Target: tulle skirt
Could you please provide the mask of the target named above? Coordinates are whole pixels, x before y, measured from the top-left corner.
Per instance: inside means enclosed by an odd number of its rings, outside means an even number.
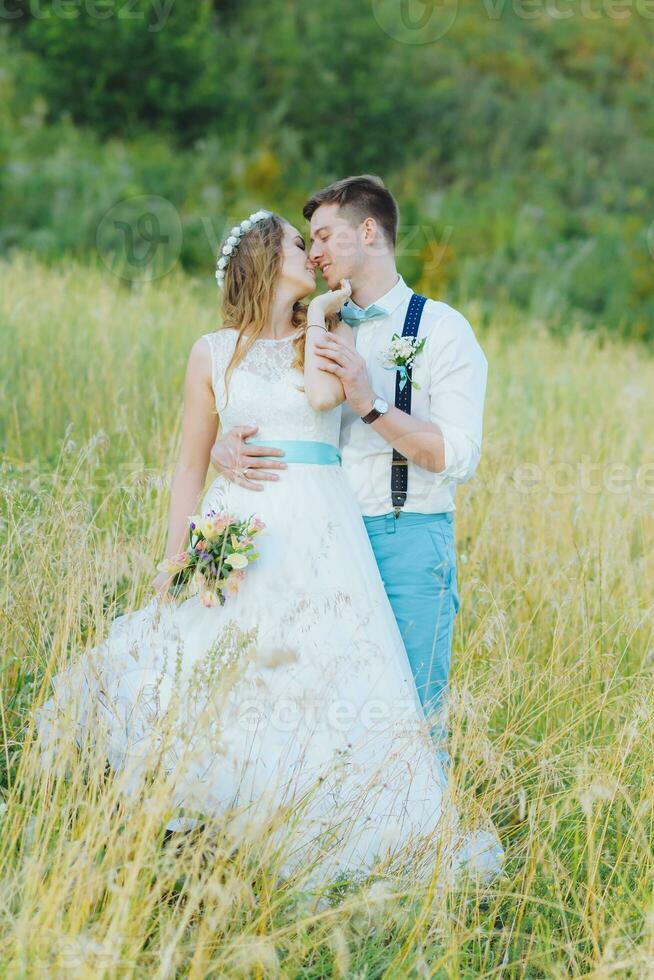
[[[176,830],[215,816],[238,842],[276,833],[288,841],[283,867],[291,873],[310,866],[312,878],[369,873],[382,863],[410,861],[413,874],[431,875],[436,861],[449,871],[465,868],[488,879],[500,869],[504,853],[492,827],[463,833],[421,707],[406,652],[375,561],[359,509],[339,466],[296,464],[258,494],[216,478],[203,498],[201,512],[226,509],[238,517],[260,516],[267,528],[258,539],[260,558],[247,569],[240,591],[222,606],[205,608],[197,594],[172,604],[153,599],[144,607],[114,619],[106,639],[53,678],[54,696],[35,712],[42,765],[49,767],[60,739],[73,728],[79,744],[90,737],[134,792],[155,764],[165,768],[175,813],[167,827]]]

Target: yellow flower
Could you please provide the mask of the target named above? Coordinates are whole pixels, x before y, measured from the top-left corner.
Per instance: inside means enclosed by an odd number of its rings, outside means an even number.
[[[198,530],[203,537],[210,541],[215,540],[218,536],[215,530],[211,519],[203,518],[198,525]]]
[[[228,556],[224,559],[225,564],[230,565],[232,568],[241,569],[245,568],[248,564],[248,560],[247,556],[241,553],[235,553]]]

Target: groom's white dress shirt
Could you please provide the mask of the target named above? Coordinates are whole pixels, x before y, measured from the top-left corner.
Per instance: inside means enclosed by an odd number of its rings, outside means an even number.
[[[480,459],[484,404],[487,376],[487,360],[468,321],[462,314],[444,302],[428,299],[423,311],[417,338],[428,338],[414,364],[413,379],[421,387],[412,391],[411,417],[435,422],[444,434],[445,470],[435,473],[409,461],[407,498],[403,509],[407,512],[432,513],[457,510],[454,500],[457,484],[467,481],[474,473]],[[377,516],[392,512],[391,487],[392,446],[344,403],[340,443],[343,470],[365,516]],[[397,284],[373,304],[386,310],[386,315],[363,321],[353,328],[357,350],[367,362],[370,381],[375,393],[394,406],[396,369],[386,370],[383,356],[395,333],[401,334],[412,290],[400,275]],[[348,305],[358,308],[351,300]]]

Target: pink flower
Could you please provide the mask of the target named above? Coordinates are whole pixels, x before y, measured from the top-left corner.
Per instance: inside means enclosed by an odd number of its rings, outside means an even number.
[[[219,600],[215,594],[208,590],[203,590],[200,595],[200,599],[203,607],[208,608],[214,608],[219,604]]]
[[[183,551],[166,559],[158,566],[158,570],[166,572],[171,574],[186,568],[189,563],[189,556],[187,552]]]
[[[238,593],[241,583],[245,577],[245,572],[242,570],[237,570],[230,573],[230,574],[224,583],[224,589],[230,596],[234,596]]]
[[[213,529],[216,533],[220,533],[224,532],[231,522],[231,520],[228,515],[220,515],[212,519],[211,524]]]
[[[262,530],[266,527],[265,523],[261,521],[257,516],[250,521],[250,524],[247,531],[251,534],[258,532]]]

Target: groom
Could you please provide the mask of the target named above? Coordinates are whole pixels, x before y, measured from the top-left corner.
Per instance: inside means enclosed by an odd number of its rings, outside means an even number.
[[[453,626],[459,607],[453,522],[455,487],[471,478],[479,461],[488,363],[465,316],[442,301],[417,298],[396,269],[395,250],[399,216],[398,204],[379,177],[364,175],[345,178],[317,192],[306,203],[302,212],[311,225],[311,257],[330,289],[337,289],[342,278],[351,280],[352,296],[341,309],[341,318],[352,325],[357,349],[354,353],[335,334],[325,333],[319,343],[326,368],[341,378],[347,401],[343,411],[340,447],[344,472],[357,498],[390,603],[403,637],[424,711],[434,715],[436,734],[445,735],[444,707],[450,667]],[[261,480],[271,476],[263,468],[279,469],[279,463],[250,454],[257,444],[244,442],[252,430],[239,428],[225,434],[212,449],[212,464],[228,478],[237,457],[241,473],[247,468]],[[404,332],[417,350],[412,367],[404,371],[388,359],[391,340]]]

